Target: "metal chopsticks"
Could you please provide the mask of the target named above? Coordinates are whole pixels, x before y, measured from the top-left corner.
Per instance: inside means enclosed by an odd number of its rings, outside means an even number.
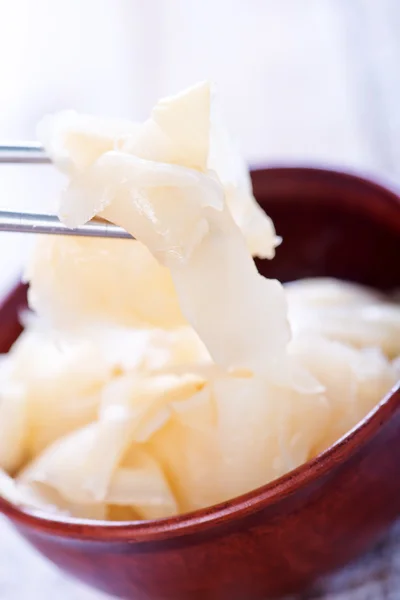
[[[29,233],[52,234],[93,237],[101,237],[127,239],[132,239],[131,235],[121,228],[117,226],[98,219],[93,219],[86,224],[78,228],[73,229],[69,228],[59,221],[57,217],[53,215],[26,213],[22,213],[0,210],[0,231],[8,232]],[[43,148],[40,144],[34,142],[0,143],[0,163],[50,163],[50,159],[47,157]]]
[[[51,163],[50,159],[47,157],[43,148],[38,142],[24,141],[22,142],[6,142],[0,143],[0,163]]]
[[[0,231],[7,232],[30,233],[67,235],[73,236],[100,237],[127,239],[132,239],[131,235],[119,227],[101,220],[93,219],[84,225],[73,229],[69,228],[59,221],[56,216],[43,214],[22,213],[6,211],[0,211]]]

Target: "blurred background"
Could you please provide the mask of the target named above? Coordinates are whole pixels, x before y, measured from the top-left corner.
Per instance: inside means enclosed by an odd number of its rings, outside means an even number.
[[[1,103],[0,118],[1,135],[8,138],[34,137],[36,121],[46,112],[72,107],[80,111],[144,119],[159,96],[172,93],[201,79],[210,78],[217,83],[230,128],[237,136],[247,157],[254,162],[273,160],[306,160],[344,163],[395,171],[399,148],[396,140],[400,127],[398,72],[400,8],[396,0],[58,0],[0,0]]]
[[[218,86],[227,122],[250,164],[305,163],[340,166],[384,175],[395,180],[400,178],[400,75],[398,65],[400,57],[400,1],[394,0],[0,0],[0,137],[4,140],[35,139],[35,124],[45,113],[67,108],[99,114],[144,119],[159,96],[177,92],[201,79],[213,79]],[[61,576],[34,556],[1,524],[9,543],[1,545],[0,568],[0,597],[9,600],[16,598],[52,598],[51,588],[61,583]],[[61,182],[49,166],[20,166],[0,165],[0,208],[53,209]],[[1,234],[0,239],[0,294],[17,276],[31,240],[12,234]],[[62,581],[66,596],[71,599],[95,597],[71,583]],[[15,569],[21,560],[32,561],[31,575],[21,582]]]

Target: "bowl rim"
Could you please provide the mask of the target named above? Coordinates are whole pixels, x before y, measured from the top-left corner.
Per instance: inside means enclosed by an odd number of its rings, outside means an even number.
[[[398,202],[400,199],[400,184],[392,175],[369,168],[369,169],[338,163],[319,161],[297,161],[294,163],[290,161],[280,160],[269,161],[267,165],[255,161],[251,163],[250,172],[254,178],[279,174],[291,173],[299,176],[308,174],[312,177],[334,177],[344,182],[356,184],[360,184],[374,190],[379,194],[383,194]]]
[[[381,427],[389,421],[392,416],[400,410],[400,383],[399,381],[368,414],[349,431],[318,456],[274,480],[247,493],[221,503],[188,513],[172,517],[154,520],[113,522],[101,520],[97,521],[65,517],[19,507],[0,496],[0,512],[9,518],[18,526],[57,536],[84,540],[114,542],[148,542],[157,540],[170,539],[216,527],[220,524],[241,518],[275,505],[320,478],[332,474],[378,433]],[[292,166],[271,165],[262,168],[256,167],[253,171],[256,177],[264,172],[271,174],[276,173],[308,174],[312,176],[332,176],[343,181],[374,188],[377,194],[384,195],[399,203],[400,197],[394,184],[380,176],[366,176],[357,171],[308,165]],[[15,296],[18,286],[0,304],[2,310]]]

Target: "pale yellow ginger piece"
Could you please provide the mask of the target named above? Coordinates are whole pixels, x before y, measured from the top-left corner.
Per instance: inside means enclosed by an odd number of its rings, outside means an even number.
[[[76,505],[65,500],[55,489],[48,485],[37,481],[24,481],[22,477],[18,479],[13,478],[0,469],[0,495],[7,501],[35,512],[40,511],[48,516],[52,514],[58,517],[74,517],[94,520],[105,519],[107,516],[106,506],[101,504],[86,505]]]
[[[359,306],[367,306],[384,300],[385,296],[376,290],[357,284],[332,278],[317,278],[303,279],[284,284],[285,289],[288,301],[289,307],[303,305],[308,308],[325,308]]]
[[[212,362],[204,345],[193,330],[187,326],[174,329],[152,329],[100,328],[96,329],[90,328],[87,333],[91,340],[100,348],[107,362],[112,364],[119,374],[135,371],[139,375],[143,376],[168,371],[175,373],[179,367],[181,375],[185,374],[187,365],[196,365],[205,367]]]
[[[378,347],[358,350],[340,342],[330,340],[320,336],[305,334],[294,339],[290,345],[290,350],[293,356],[321,382],[325,388],[325,395],[329,403],[331,414],[328,428],[317,449],[321,451],[328,447],[358,423],[395,384],[397,379],[397,375],[395,369]]]
[[[115,423],[117,427],[119,423],[129,422],[128,441],[144,442],[169,419],[171,412],[171,404],[190,398],[204,387],[205,381],[201,376],[194,374],[177,375],[171,374],[148,375],[144,377],[134,373],[122,376],[111,382],[104,390],[99,415],[100,421],[104,423]],[[121,444],[123,435],[121,434]]]
[[[400,354],[399,356],[395,358],[392,362],[392,367],[396,375],[398,380],[400,380]]]
[[[119,148],[129,136],[136,135],[139,125],[128,120],[97,117],[92,115],[82,115],[70,110],[66,110],[54,115],[48,115],[42,119],[37,128],[37,134],[48,154],[60,170],[70,175],[88,167],[105,152]]]
[[[314,454],[314,450],[323,436],[330,417],[330,410],[323,395],[316,393],[307,394],[299,393],[292,389],[274,386],[254,377],[250,381],[245,378],[239,380],[235,378],[216,380],[213,384],[216,402],[218,407],[218,439],[221,446],[221,474],[225,499],[256,488],[298,466]]]
[[[127,138],[121,149],[138,157],[187,167],[199,171],[206,172],[208,167],[208,160],[210,137],[211,85],[206,82],[197,85],[174,96],[160,100],[154,108],[149,119],[143,123],[136,135]]]
[[[52,488],[66,502],[73,506],[75,516],[86,516],[78,513],[80,506],[111,505],[125,504],[133,507],[141,518],[151,518],[155,516],[166,516],[177,513],[176,504],[162,473],[154,459],[144,454],[142,444],[131,447],[135,442],[143,442],[165,423],[159,419],[160,410],[167,409],[171,401],[177,402],[195,393],[203,385],[197,376],[176,377],[165,375],[140,381],[136,376],[119,378],[104,390],[99,421],[56,441],[25,469],[18,478],[22,491],[26,496],[31,489],[33,494],[38,494],[38,484]],[[123,456],[131,448],[129,461]],[[57,505],[57,500],[54,496],[51,501]]]
[[[172,410],[169,420],[152,435],[146,445],[162,467],[169,481],[177,502],[180,513],[194,510],[214,504],[224,499],[223,483],[219,476],[221,457],[218,441],[217,422],[218,418],[213,394],[209,386],[205,386],[201,391],[186,400],[169,405]],[[238,471],[237,478],[241,477]]]
[[[0,466],[0,494],[2,498],[11,503],[21,506],[27,506],[28,502],[25,501],[26,499],[23,494],[21,494],[17,487],[15,479],[12,477]]]
[[[19,386],[23,392],[13,404],[14,415],[24,424],[20,431],[24,448],[20,453],[18,465],[2,465],[6,470],[11,471],[23,461],[37,455],[55,440],[64,435],[92,422],[96,417],[100,401],[100,393],[104,384],[112,376],[113,364],[107,362],[95,344],[79,340],[72,343],[59,342],[34,329],[23,332],[7,357],[7,380],[5,388],[6,393],[9,386]],[[0,403],[0,412],[9,410],[6,396]]]
[[[390,302],[377,292],[366,287],[339,281],[326,279],[314,279],[316,280],[300,281],[286,286],[286,293],[289,310],[289,318],[295,336],[302,333],[313,333],[360,348],[379,347],[389,358],[394,358],[400,354],[400,305]]]
[[[108,516],[107,506],[102,503],[91,503],[77,504],[63,497],[51,483],[43,483],[39,477],[36,479],[28,477],[28,471],[17,478],[14,483],[18,499],[18,503],[27,508],[31,511],[43,513],[48,517],[53,515],[56,517],[91,520],[105,520]]]
[[[251,254],[258,257],[272,259],[275,254],[275,247],[281,242],[281,238],[276,236],[273,222],[258,204],[253,196],[251,179],[247,166],[243,160],[236,145],[222,124],[217,105],[211,117],[211,126],[210,149],[208,164],[209,169],[216,172],[224,187],[226,203],[236,222],[244,236]]]
[[[21,472],[17,479],[26,486],[31,483],[38,483],[52,487],[68,502],[72,504],[91,504],[100,502],[103,498],[95,493],[91,485],[91,477],[98,464],[93,464],[88,458],[91,449],[96,441],[99,431],[99,423],[92,423],[86,427],[73,432],[64,437],[58,439],[51,445],[35,460],[30,463],[28,467]],[[100,456],[95,457],[97,461],[101,461],[105,454],[104,450]],[[108,451],[112,446],[112,439],[108,444]]]
[[[328,427],[331,410],[324,396],[320,394],[302,394],[282,388],[266,387],[264,380],[256,377],[242,378],[219,375],[194,397],[176,404],[177,408],[168,422],[151,437],[148,444],[167,474],[177,498],[181,512],[191,511],[220,502],[250,491],[295,468],[314,454]]]
[[[157,329],[143,330],[112,328],[95,330],[89,328],[86,339],[83,334],[61,338],[45,330],[40,322],[31,321],[30,327],[22,334],[8,355],[4,357],[0,374],[1,385],[0,406],[0,467],[9,472],[14,472],[28,460],[35,456],[60,437],[94,421],[97,417],[103,388],[116,376],[132,370],[145,376],[154,371],[170,369],[187,364],[206,364],[209,360],[207,352],[194,332],[187,327],[169,331]]]
[[[172,516],[178,513],[177,503],[165,476],[159,464],[142,445],[133,444],[122,462],[113,475],[106,496],[107,506],[129,507],[135,511],[139,519],[152,519]]]
[[[86,502],[107,502],[107,494],[113,475],[127,452],[133,443],[143,443],[169,419],[169,403],[192,395],[202,384],[198,377],[186,376],[177,377],[169,375],[141,378],[135,374],[119,377],[104,388],[98,421],[86,436],[90,435],[90,443],[82,450],[82,472],[74,472],[74,476],[78,478],[76,482],[72,480],[64,480],[58,484],[57,488],[66,497],[71,494],[69,500],[79,504]],[[62,476],[59,466],[50,455],[54,469]],[[64,443],[62,448],[69,453],[71,449]],[[113,497],[108,504],[118,504]],[[60,490],[62,485],[66,486],[64,491]]]
[[[9,473],[14,474],[23,464],[27,457],[27,453],[26,442],[28,434],[28,418],[27,395],[25,387],[22,383],[9,381],[0,375],[1,388],[0,397],[0,468]]]
[[[31,282],[29,297],[30,307],[55,327],[72,329],[100,322],[118,325],[124,327],[161,327],[169,329],[186,324],[181,312],[171,276],[168,270],[157,262],[145,246],[137,241],[63,237],[40,238],[24,277]]]

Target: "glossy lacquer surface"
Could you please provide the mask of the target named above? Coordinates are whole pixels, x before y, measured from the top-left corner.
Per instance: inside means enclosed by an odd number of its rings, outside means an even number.
[[[393,392],[355,430],[318,458],[275,482],[228,503],[182,517],[154,522],[114,525],[55,521],[23,512],[0,500],[0,508],[35,547],[63,569],[92,585],[122,598],[138,600],[263,600],[303,589],[320,576],[344,564],[371,545],[400,513],[400,392]],[[374,183],[349,175],[314,169],[267,169],[252,173],[256,198],[273,218],[278,232],[284,239],[275,260],[258,265],[265,274],[285,281],[303,277],[326,275],[340,277],[387,289],[400,286],[400,204],[396,194]],[[25,289],[20,287],[0,306],[0,348],[5,351],[18,333],[17,313],[24,301]]]

